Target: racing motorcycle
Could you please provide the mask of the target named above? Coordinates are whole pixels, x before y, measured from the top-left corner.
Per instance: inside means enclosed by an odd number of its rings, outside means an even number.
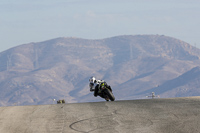
[[[108,88],[103,82],[102,84],[101,82],[100,87],[98,87],[98,95],[103,98],[107,101],[110,101],[108,100],[113,101],[115,100],[114,94],[113,96],[112,90],[109,86]]]

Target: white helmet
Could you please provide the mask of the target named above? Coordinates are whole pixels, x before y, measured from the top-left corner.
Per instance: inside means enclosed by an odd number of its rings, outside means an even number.
[[[95,77],[92,76],[89,80],[90,83],[95,83],[96,81]]]

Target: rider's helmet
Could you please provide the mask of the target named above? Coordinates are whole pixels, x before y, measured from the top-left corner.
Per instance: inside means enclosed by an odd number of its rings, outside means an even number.
[[[89,82],[91,83],[95,83],[96,81],[95,77],[91,76],[93,77],[90,77]]]
[[[90,84],[89,85],[91,89],[94,85],[95,82],[96,84],[96,80],[95,77],[92,76],[89,80]]]

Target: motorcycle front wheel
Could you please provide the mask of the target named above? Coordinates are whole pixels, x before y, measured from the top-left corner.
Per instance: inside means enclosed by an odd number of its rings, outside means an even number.
[[[114,101],[115,99],[114,95],[112,93],[109,89],[106,89],[105,92],[111,101]]]

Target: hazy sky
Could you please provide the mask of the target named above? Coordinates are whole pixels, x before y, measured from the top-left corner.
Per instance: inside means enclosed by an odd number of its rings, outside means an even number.
[[[195,45],[200,48],[200,0],[0,0],[0,52],[15,46],[32,42],[38,42],[59,37],[78,37],[88,39],[100,39],[114,36],[123,35],[152,34],[159,34],[174,37],[189,43],[194,46]]]

